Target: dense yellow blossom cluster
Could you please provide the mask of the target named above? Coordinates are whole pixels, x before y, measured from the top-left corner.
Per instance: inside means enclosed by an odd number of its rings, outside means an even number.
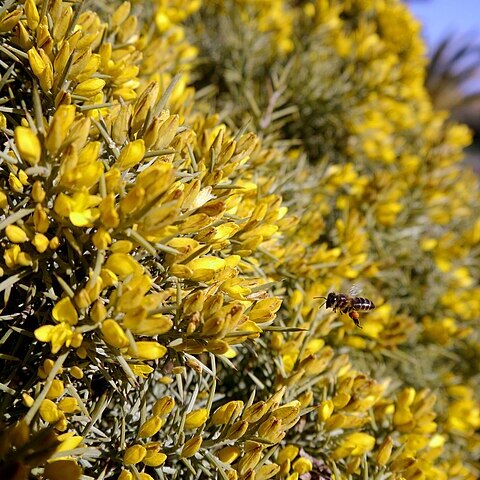
[[[478,251],[480,236],[478,181],[459,163],[470,132],[432,109],[423,82],[425,63],[418,25],[397,0],[232,1],[103,2],[95,13],[79,2],[25,0],[0,6],[0,127],[3,145],[0,154],[0,283],[2,421],[5,427],[0,434],[0,477],[20,479],[109,478],[124,480],[162,478],[220,478],[227,480],[376,478],[399,480],[444,479],[473,480],[478,474],[480,412],[477,373],[480,345],[475,326],[480,314]],[[360,280],[378,307],[361,318],[361,330],[349,318],[319,308],[318,298]],[[237,127],[250,114],[254,122]]]

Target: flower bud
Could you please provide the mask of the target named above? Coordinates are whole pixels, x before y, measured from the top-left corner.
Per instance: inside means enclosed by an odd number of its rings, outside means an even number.
[[[195,410],[187,414],[185,422],[185,429],[192,429],[197,428],[201,426],[205,423],[208,418],[209,413],[207,409],[203,408],[201,409]]]
[[[196,436],[187,441],[184,445],[181,452],[181,457],[186,458],[192,457],[200,448],[202,444],[203,440],[201,436]]]
[[[393,445],[393,441],[391,436],[387,436],[379,448],[376,454],[375,459],[378,466],[382,467],[387,463],[390,458],[392,450]]]
[[[136,464],[142,461],[146,455],[147,451],[145,447],[137,444],[130,447],[125,451],[123,459],[123,463],[126,465]]]

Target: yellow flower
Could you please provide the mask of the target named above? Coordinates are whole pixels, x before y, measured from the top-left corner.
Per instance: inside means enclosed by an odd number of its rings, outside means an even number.
[[[165,396],[165,397],[158,399],[155,403],[153,407],[153,414],[163,417],[168,415],[172,411],[175,406],[175,400],[170,396]]]
[[[105,80],[98,78],[92,78],[79,83],[74,89],[73,94],[83,97],[93,97],[103,90],[102,89],[105,85]]]
[[[239,447],[235,446],[226,446],[214,454],[223,462],[229,464],[233,463],[240,455],[241,451]]]
[[[140,462],[145,458],[147,451],[145,447],[137,444],[130,447],[126,450],[123,457],[123,461],[125,465],[136,464]]]
[[[292,466],[294,470],[295,471],[302,475],[312,470],[313,466],[311,461],[309,459],[305,458],[301,457],[303,458],[298,458],[293,464]]]
[[[133,364],[135,365],[130,365],[130,367],[135,375],[136,375],[142,378],[147,378],[154,370],[153,368],[148,365],[142,364]]]
[[[155,360],[163,357],[167,352],[167,348],[157,342],[142,341],[138,341],[135,343],[136,349],[130,348],[129,352],[131,355],[144,360]]]
[[[22,243],[28,240],[27,234],[25,232],[21,227],[14,225],[9,225],[5,228],[5,232],[7,237],[10,242],[15,243]]]
[[[51,88],[53,84],[53,67],[51,62],[48,56],[41,47],[40,49],[31,48],[27,53],[28,53],[29,62],[33,72],[40,82],[41,87],[44,92],[48,92]]]
[[[166,461],[167,457],[167,455],[161,452],[150,452],[147,448],[147,454],[145,458],[143,459],[143,463],[146,465],[154,467],[158,467],[162,465]]]
[[[23,192],[23,185],[19,178],[12,173],[9,173],[9,177],[8,180],[10,188],[15,192]]]
[[[33,332],[37,340],[44,342],[50,342],[52,353],[57,353],[64,345],[68,346],[72,345],[75,349],[81,344],[82,338],[81,334],[74,333],[71,326],[66,322],[62,322],[57,325],[45,325],[38,328]]]
[[[33,215],[34,224],[36,232],[41,233],[46,233],[49,227],[50,223],[48,216],[44,208],[40,204],[36,204],[35,211]]]
[[[4,12],[0,19],[0,32],[8,32],[12,30],[18,23],[23,14],[23,10],[21,8],[17,8],[10,12]]]
[[[142,275],[144,269],[133,257],[128,254],[122,253],[112,253],[108,258],[105,267],[123,279],[131,275],[137,276]]]
[[[67,478],[70,480],[77,480],[81,478],[82,472],[81,467],[77,464],[75,460],[66,459],[62,459],[49,463],[47,463],[43,474],[45,478],[47,478],[50,480],[63,480]]]
[[[298,400],[293,400],[295,401],[290,402],[279,407],[272,411],[272,415],[276,418],[282,420],[282,424],[288,424],[293,420],[297,418],[300,412],[301,405]]]
[[[83,441],[83,437],[76,435],[72,432],[67,432],[60,435],[56,438],[61,442],[56,449],[57,452],[67,451],[73,449],[77,448]]]
[[[15,143],[17,147],[22,158],[26,161],[31,165],[35,165],[39,162],[41,155],[41,145],[39,140],[37,136],[30,128],[22,126],[18,126],[15,128],[14,135]]]
[[[125,1],[115,10],[111,17],[111,23],[113,27],[117,27],[122,25],[122,24],[128,17],[130,13],[131,7],[131,6],[130,2],[126,1]]]
[[[259,443],[252,441],[246,441],[245,444],[245,453],[241,459],[238,464],[237,469],[240,475],[244,475],[248,471],[254,469],[260,460],[262,455],[263,450],[263,446]]]
[[[249,426],[248,422],[244,420],[242,420],[234,423],[228,430],[225,437],[231,440],[235,440],[242,437],[246,432]]]
[[[122,470],[120,474],[117,479],[118,480],[133,480],[133,474],[130,472],[126,470]]]
[[[140,428],[138,435],[139,438],[145,438],[153,436],[158,432],[164,423],[164,420],[158,416],[155,415],[145,422],[144,422]]]
[[[145,145],[143,139],[139,139],[129,143],[124,147],[119,156],[117,162],[120,169],[125,170],[130,168],[136,165],[143,159],[145,152]]]
[[[262,323],[273,320],[275,318],[275,314],[281,306],[282,302],[281,298],[275,297],[271,297],[259,301],[255,304],[249,312],[248,315],[250,319],[258,323]]]
[[[17,245],[13,245],[12,247],[5,250],[3,257],[8,268],[13,268],[18,262],[19,255],[21,251],[20,247]]]
[[[386,464],[390,458],[392,450],[393,445],[393,441],[391,436],[387,436],[381,445],[377,452],[375,457],[377,465],[382,466],[386,465]]]
[[[270,478],[273,478],[280,470],[280,466],[276,464],[272,463],[270,464],[262,465],[256,472],[255,480],[266,480]]]
[[[101,331],[104,338],[107,344],[111,345],[116,348],[124,348],[129,346],[130,342],[127,336],[121,327],[116,321],[112,319],[108,319],[103,322],[101,326]]]
[[[195,455],[202,445],[203,439],[201,436],[196,436],[187,441],[182,448],[180,456],[184,458],[189,458]]]
[[[51,384],[50,389],[48,390],[46,398],[50,399],[54,399],[59,397],[63,394],[64,390],[64,386],[62,381],[57,379],[54,379]]]
[[[400,456],[402,457],[398,457],[394,460],[393,460],[389,466],[389,470],[393,472],[401,472],[406,470],[416,464],[416,459],[410,456]]]
[[[207,409],[203,408],[191,412],[187,414],[185,422],[185,429],[192,429],[197,428],[201,426],[205,423],[208,418],[209,413]]]
[[[60,105],[54,115],[49,127],[45,142],[45,146],[50,153],[55,154],[59,149],[66,138],[69,130],[75,118],[76,107],[73,105]]]
[[[97,249],[102,250],[106,250],[111,243],[112,241],[110,234],[107,230],[103,228],[99,228],[92,237],[93,244],[94,244]]]
[[[8,201],[7,196],[1,189],[0,191],[0,209],[4,210],[6,209],[8,205]]]
[[[23,393],[22,396],[23,401],[24,405],[28,407],[29,408],[34,404],[34,400],[31,396],[26,393]]]
[[[344,436],[339,445],[333,453],[332,457],[336,460],[349,456],[360,456],[372,450],[375,444],[375,438],[363,432],[354,432],[345,436]]]
[[[139,477],[140,480],[154,480],[152,476],[144,472],[140,472],[138,477]]]
[[[293,461],[297,456],[299,452],[299,448],[297,446],[290,444],[281,449],[278,457],[278,461],[279,463],[283,463],[288,460]]]
[[[90,142],[78,153],[75,145],[71,145],[66,148],[61,160],[60,175],[60,184],[72,190],[78,190],[84,188],[88,189],[97,184],[104,170],[104,164],[98,159],[100,148],[100,142]]]
[[[213,425],[221,425],[229,423],[235,421],[236,419],[241,413],[243,409],[243,401],[232,401],[223,405],[216,410],[212,416],[211,421]]]
[[[47,237],[41,233],[35,233],[34,239],[31,241],[32,245],[36,248],[37,252],[42,253],[44,253],[47,249],[49,245],[49,241]]]
[[[77,366],[74,366],[70,369],[70,373],[74,378],[78,379],[82,379],[84,375],[82,370],[81,368]]]
[[[58,322],[65,322],[71,325],[76,325],[78,321],[78,314],[69,297],[65,297],[58,302],[55,306],[52,311],[52,315],[54,319]]]
[[[100,214],[98,208],[94,208],[100,203],[101,198],[95,195],[90,195],[87,189],[85,188],[80,191],[74,193],[71,197],[61,192],[57,197],[54,206],[55,212],[63,217],[68,217],[74,226],[83,227],[89,227],[93,226],[94,221],[99,218]]]
[[[60,413],[55,403],[48,399],[46,399],[41,402],[39,410],[40,415],[44,421],[51,424],[57,422],[60,418]]]
[[[110,228],[115,228],[119,226],[120,220],[119,215],[116,208],[115,201],[113,193],[109,193],[102,201],[99,207],[101,215],[100,217],[101,221],[105,227]]]
[[[72,397],[68,397],[61,399],[58,405],[59,409],[66,413],[73,413],[79,410],[79,407],[76,399]],[[78,438],[82,439],[82,436]]]

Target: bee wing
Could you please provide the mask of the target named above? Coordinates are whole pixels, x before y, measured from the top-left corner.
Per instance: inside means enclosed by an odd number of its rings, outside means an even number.
[[[353,296],[357,296],[360,295],[363,289],[363,287],[361,284],[357,283],[356,283],[352,285],[349,290],[349,295]]]

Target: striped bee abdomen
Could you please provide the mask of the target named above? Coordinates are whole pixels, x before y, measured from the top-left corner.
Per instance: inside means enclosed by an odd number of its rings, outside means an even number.
[[[360,297],[354,297],[353,301],[353,305],[356,310],[365,310],[363,311],[371,310],[375,308],[375,306],[373,302],[366,298]]]

